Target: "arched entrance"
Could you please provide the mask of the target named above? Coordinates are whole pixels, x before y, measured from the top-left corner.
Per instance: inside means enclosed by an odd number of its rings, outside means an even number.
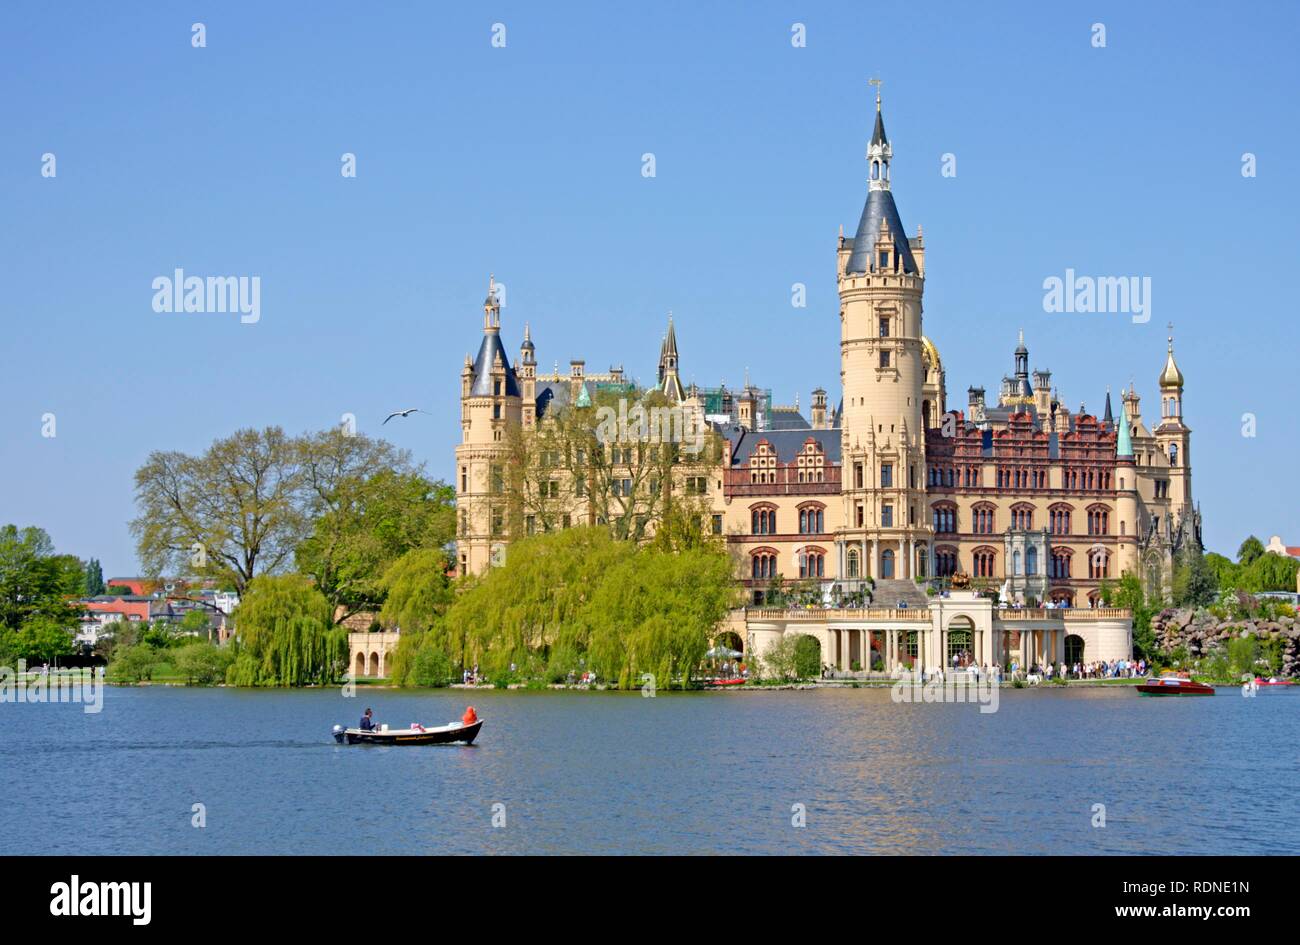
[[[358,678],[366,675],[366,658],[364,653],[358,652],[356,655],[354,676]]]
[[[946,636],[945,659],[945,669],[961,668],[975,664],[977,660],[974,623],[968,616],[957,616],[950,624]]]
[[[742,653],[744,652],[744,644],[739,634],[734,631],[727,630],[718,634],[715,641],[714,647],[727,648]]]
[[[380,657],[378,652],[372,652],[370,659],[370,676],[376,678],[380,677]]]
[[[1083,638],[1075,634],[1070,634],[1065,637],[1064,643],[1065,655],[1065,661],[1067,665],[1072,666],[1076,663],[1084,663],[1085,644]]]

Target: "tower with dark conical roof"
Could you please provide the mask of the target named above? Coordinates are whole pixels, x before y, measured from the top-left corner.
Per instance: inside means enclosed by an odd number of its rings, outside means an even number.
[[[838,538],[840,562],[862,561],[861,574],[846,577],[917,578],[929,572],[931,530],[925,492],[925,439],[922,410],[925,368],[922,331],[922,299],[924,287],[924,251],[919,234],[915,241],[907,238],[892,193],[892,146],[886,136],[880,98],[877,93],[874,129],[867,150],[868,171],[867,194],[854,239],[839,238],[838,285],[841,330],[842,428],[844,528]]]
[[[457,471],[456,476],[458,513],[457,566],[459,574],[480,573],[487,568],[499,544],[504,549],[504,498],[496,487],[501,478],[508,450],[506,435],[509,427],[523,423],[524,413],[520,377],[510,362],[501,338],[501,305],[494,277],[490,276],[488,293],[483,305],[484,317],[483,336],[476,358],[467,357],[462,373],[461,400],[462,441],[456,448]],[[520,358],[527,385],[535,375],[530,339],[525,341]]]

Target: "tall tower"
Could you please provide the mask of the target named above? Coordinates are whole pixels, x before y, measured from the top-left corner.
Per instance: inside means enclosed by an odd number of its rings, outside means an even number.
[[[1184,378],[1174,359],[1172,332],[1172,324],[1169,331],[1166,362],[1159,378],[1161,402],[1161,419],[1154,432],[1158,447],[1168,461],[1170,513],[1180,520],[1192,513],[1190,439],[1190,430],[1184,423],[1182,402]]]
[[[500,306],[493,277],[484,304],[483,338],[477,355],[472,361],[467,355],[462,372],[461,387],[462,442],[456,447],[457,473],[457,570],[459,574],[481,573],[504,553],[506,513],[504,489],[505,463],[509,449],[507,434],[510,427],[523,422],[522,398],[518,376],[510,364],[500,336]],[[526,340],[522,360],[532,363],[531,342]]]
[[[879,578],[916,578],[929,573],[931,530],[925,490],[925,443],[922,414],[923,389],[926,373],[922,324],[924,253],[919,234],[915,242],[908,240],[891,192],[892,149],[885,132],[878,91],[874,130],[866,153],[869,166],[868,194],[854,239],[840,237],[838,257],[841,339],[843,493],[846,527],[839,539],[842,575],[852,580],[854,559],[863,562],[858,573]]]

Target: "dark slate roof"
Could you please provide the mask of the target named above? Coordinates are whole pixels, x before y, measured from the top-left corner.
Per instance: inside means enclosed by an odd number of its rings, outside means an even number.
[[[498,332],[489,330],[485,334],[473,367],[474,378],[471,388],[471,396],[493,396],[492,368],[497,353],[500,353],[505,372],[505,395],[518,397],[520,393],[515,373],[511,366]]]
[[[570,385],[566,380],[561,382],[541,384],[537,387],[536,404],[536,416],[540,421],[550,409],[559,409],[567,405],[570,400]]]
[[[876,114],[875,123],[873,133],[871,140],[871,144],[882,143],[887,143],[882,114],[878,107]]]
[[[787,410],[774,408],[769,414],[768,421],[769,429],[777,431],[782,430],[806,430],[811,429],[811,425],[798,410]]]
[[[853,243],[853,251],[845,268],[848,273],[865,273],[870,269],[882,218],[886,222],[905,273],[916,273],[918,269],[910,250],[910,245],[890,190],[869,190]]]
[[[827,462],[836,463],[841,462],[841,436],[838,430],[782,430],[750,431],[738,425],[725,425],[717,428],[718,432],[732,443],[732,464],[737,465],[747,463],[756,445],[764,439],[774,447],[781,462],[787,463],[793,460],[810,437],[821,444]]]

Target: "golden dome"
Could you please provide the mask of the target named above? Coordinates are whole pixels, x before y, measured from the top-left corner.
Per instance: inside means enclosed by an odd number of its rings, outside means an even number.
[[[937,372],[942,373],[942,364],[938,351],[931,341],[927,337],[922,336],[921,341],[923,348],[923,360],[927,369],[934,368]]]
[[[1172,339],[1170,337],[1166,363],[1159,379],[1160,388],[1182,388],[1184,384],[1184,376],[1177,366],[1173,354]]]

